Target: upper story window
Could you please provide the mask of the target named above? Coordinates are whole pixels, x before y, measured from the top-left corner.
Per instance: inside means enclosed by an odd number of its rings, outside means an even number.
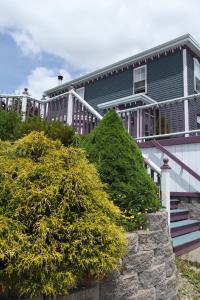
[[[199,93],[200,91],[200,65],[199,61],[195,58],[194,59],[194,90]]]
[[[134,69],[133,72],[133,94],[142,93],[147,93],[147,66],[145,65]]]

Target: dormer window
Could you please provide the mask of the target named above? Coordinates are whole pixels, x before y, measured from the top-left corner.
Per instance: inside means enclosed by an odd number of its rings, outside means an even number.
[[[147,93],[147,66],[145,65],[134,69],[133,72],[133,94],[143,93]]]
[[[199,61],[195,58],[194,59],[194,90],[198,93],[200,93],[200,65]]]

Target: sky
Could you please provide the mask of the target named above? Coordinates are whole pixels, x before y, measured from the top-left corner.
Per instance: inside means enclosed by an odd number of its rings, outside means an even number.
[[[57,75],[63,75],[65,82],[84,74],[165,42],[188,32],[200,43],[200,16],[200,0],[0,0],[0,93],[21,93],[25,87],[29,89],[29,94],[40,100],[44,91],[57,85]]]

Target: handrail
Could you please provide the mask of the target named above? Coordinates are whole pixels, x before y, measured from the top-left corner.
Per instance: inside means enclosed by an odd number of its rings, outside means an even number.
[[[163,138],[172,136],[183,135],[193,133],[200,133],[200,129],[196,129],[196,130],[183,131],[171,133],[165,134],[154,135],[144,136],[136,138],[136,141],[144,140],[149,139],[153,139],[162,137]]]
[[[151,168],[152,169],[156,172],[156,173],[161,174],[161,168],[160,168],[151,160],[144,154],[142,154],[143,157],[146,164],[148,164]]]
[[[132,111],[136,111],[140,109],[144,109],[152,107],[159,106],[165,104],[176,102],[182,101],[184,100],[188,100],[199,97],[200,95],[200,93],[196,93],[198,94],[193,94],[189,96],[180,97],[172,99],[162,101],[151,104],[144,105],[136,107],[126,109],[122,110],[117,110],[118,113],[122,113]]]
[[[164,153],[173,160],[181,167],[185,170],[192,176],[199,181],[200,181],[200,175],[198,174],[189,167],[173,154],[161,145],[158,141],[154,140],[150,142],[158,149]]]
[[[101,120],[103,118],[92,106],[88,103],[79,95],[73,90],[71,90],[71,92],[84,106],[94,115],[99,119]]]

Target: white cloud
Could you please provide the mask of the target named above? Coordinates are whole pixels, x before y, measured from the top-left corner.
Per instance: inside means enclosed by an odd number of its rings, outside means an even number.
[[[57,85],[58,83],[57,74],[62,74],[67,82],[72,79],[69,73],[62,69],[58,70],[53,70],[42,67],[38,67],[32,71],[27,78],[27,80],[14,92],[17,94],[22,93],[23,89],[28,87],[29,91],[29,94],[33,97],[38,99],[42,99],[41,98],[43,91],[51,88]]]
[[[36,0],[32,1],[22,0],[1,0],[0,9],[0,29],[6,30],[11,33],[15,40],[21,47],[23,52],[27,54],[34,54],[43,51],[60,56],[77,68],[88,70],[96,68],[133,54],[139,50],[143,50],[189,31],[200,41],[199,20],[200,3],[199,0],[116,0],[57,0]]]

